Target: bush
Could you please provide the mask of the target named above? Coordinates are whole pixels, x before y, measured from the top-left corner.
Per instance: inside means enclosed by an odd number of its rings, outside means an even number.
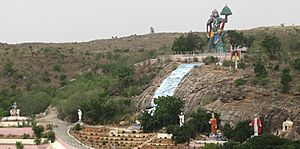
[[[208,144],[207,144],[201,149],[222,149],[222,146],[218,144],[214,144],[210,143]]]
[[[177,53],[181,53],[187,51],[193,51],[194,53],[194,50],[203,51],[202,47],[204,44],[203,40],[202,39],[198,34],[190,32],[187,36],[182,35],[178,38],[175,39],[172,46],[172,50]]]
[[[173,124],[178,124],[179,120],[178,114],[179,115],[183,107],[184,103],[181,99],[175,97],[169,96],[166,97],[160,97],[155,99],[154,101],[157,106],[156,110],[152,117],[148,112],[145,112],[141,114],[139,119],[141,122],[142,127],[145,132],[150,132],[159,130],[164,127],[166,127]]]
[[[204,58],[203,61],[205,64],[206,65],[213,63],[215,63],[219,62],[219,59],[216,57],[212,56],[208,56]]]
[[[53,124],[47,124],[46,126],[46,130],[53,130]]]
[[[293,141],[269,134],[265,134],[259,137],[254,137],[250,139],[244,144],[242,146],[243,148],[252,149],[272,149],[276,148],[281,149],[294,149],[299,148],[300,144],[300,141]]]
[[[232,68],[235,64],[233,61],[229,60],[224,60],[222,64],[223,66],[228,67],[232,66]]]
[[[22,142],[17,141],[16,144],[16,148],[19,149],[24,149],[24,144],[23,146]]]
[[[296,59],[295,60],[293,65],[295,67],[293,68],[300,71],[300,58],[298,58]]]
[[[22,138],[25,139],[31,138],[30,137],[30,135],[25,133],[24,133]]]
[[[247,81],[242,78],[238,78],[240,79],[236,79],[234,82],[235,86],[245,85],[246,82]]]
[[[36,145],[40,145],[41,143],[41,138],[36,138],[35,137],[34,142]]]
[[[48,132],[44,134],[48,141],[51,141],[51,143],[54,143],[55,139],[55,132],[51,131],[48,131]]]
[[[240,149],[241,143],[233,141],[229,141],[223,144],[223,148],[221,149]]]
[[[245,64],[247,63],[242,62],[238,63],[238,68],[245,69],[246,69],[247,65]]]
[[[282,88],[282,92],[286,93],[289,89],[290,88],[289,86],[289,82],[293,81],[292,80],[292,76],[290,74],[290,69],[288,68],[284,68],[286,69],[282,70],[281,79]]]
[[[34,132],[35,137],[37,138],[41,138],[44,131],[44,127],[41,125],[34,125],[33,124],[32,129]]]
[[[78,131],[82,130],[82,128],[80,124],[79,123],[75,124],[75,126],[73,128],[73,130]]]
[[[252,122],[248,120],[246,121],[240,121],[233,130],[230,126],[229,124],[225,124],[223,130],[224,136],[230,140],[236,141],[242,143],[247,140],[251,136],[252,132],[251,127],[250,129],[249,123]]]
[[[273,69],[275,70],[279,70],[279,64],[276,64]]]
[[[256,77],[260,77],[263,78],[267,77],[267,72],[265,67],[261,61],[262,60],[258,60],[254,65],[254,72],[256,76]]]
[[[64,69],[63,68],[61,65],[57,64],[53,65],[53,71],[60,72]]]
[[[277,37],[273,36],[266,36],[264,40],[261,42],[261,46],[266,50],[267,54],[269,54],[270,59],[274,60],[275,59],[277,58],[280,51],[281,46],[281,42],[280,41]]]

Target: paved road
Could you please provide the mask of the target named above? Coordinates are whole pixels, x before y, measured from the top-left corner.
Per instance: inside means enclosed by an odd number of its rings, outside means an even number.
[[[57,127],[54,128],[54,131],[56,135],[59,139],[58,140],[63,144],[65,148],[70,149],[74,148],[81,149],[87,149],[89,148],[85,147],[69,136],[67,132],[69,127],[73,125],[72,123],[69,123],[61,120],[57,118],[58,112],[56,109],[57,108],[49,107],[47,115],[41,118],[38,118],[37,121],[42,124],[53,124],[57,126]]]

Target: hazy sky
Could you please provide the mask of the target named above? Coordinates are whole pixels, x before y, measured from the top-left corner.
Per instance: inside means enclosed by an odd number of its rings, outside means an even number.
[[[134,34],[145,34],[150,32],[150,27],[153,26],[156,32],[186,32],[191,30],[196,31],[204,31],[206,22],[214,8],[220,11],[224,6],[226,2],[234,14],[229,17],[229,22],[226,26],[227,29],[243,29],[252,28],[260,26],[279,25],[281,22],[287,25],[296,24],[300,25],[300,0],[0,0],[0,42],[16,43],[25,42],[56,42],[79,41],[87,41],[96,39],[111,38],[111,36],[126,36]]]

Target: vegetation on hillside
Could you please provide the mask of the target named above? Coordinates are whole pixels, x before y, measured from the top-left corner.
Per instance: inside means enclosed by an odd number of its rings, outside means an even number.
[[[203,52],[203,46],[205,45],[204,41],[199,34],[191,32],[190,32],[186,35],[182,35],[174,40],[173,44],[172,45],[172,49],[176,54],[191,53]]]
[[[205,51],[205,46],[204,34],[200,33],[193,33],[181,34],[159,34],[140,36],[132,36],[125,38],[106,40],[93,41],[84,43],[58,43],[60,44],[29,43],[12,45],[6,44],[0,44],[0,117],[9,115],[9,108],[15,100],[21,109],[21,115],[30,115],[42,112],[51,104],[56,105],[59,110],[59,117],[67,119],[71,121],[77,121],[77,109],[80,108],[84,109],[83,114],[84,121],[91,123],[105,123],[119,121],[127,117],[130,113],[135,111],[134,104],[131,100],[132,97],[139,94],[149,83],[160,69],[153,66],[147,66],[137,71],[133,65],[138,62],[148,59],[155,58],[159,55],[163,55],[175,53],[184,53],[184,51]],[[239,65],[244,69],[254,71],[253,76],[247,79],[247,84],[260,85],[277,93],[277,89],[293,96],[296,91],[300,92],[299,85],[300,79],[298,76],[300,72],[300,56],[299,47],[300,31],[299,27],[286,27],[282,28],[260,28],[243,31],[228,31],[227,38],[227,45],[230,43],[235,46],[248,46],[248,52],[242,61]],[[207,62],[214,63],[218,59],[206,58]],[[241,80],[236,82],[237,86],[246,83]],[[233,64],[229,61],[224,61],[229,66]],[[290,72],[282,71],[286,68],[290,68]],[[94,111],[101,113],[95,117]],[[108,118],[107,114],[114,115]],[[293,81],[289,81],[290,76]],[[86,106],[92,104],[94,106]]]

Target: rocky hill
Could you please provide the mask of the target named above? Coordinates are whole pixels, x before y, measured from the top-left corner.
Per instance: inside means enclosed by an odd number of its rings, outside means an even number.
[[[181,98],[185,101],[185,106],[184,111],[187,116],[189,115],[198,108],[204,108],[221,114],[222,124],[229,123],[234,125],[241,120],[248,120],[253,118],[255,114],[261,115],[264,119],[264,131],[274,133],[282,128],[282,122],[289,118],[293,121],[296,129],[300,127],[300,101],[298,95],[287,95],[285,94],[277,95],[277,91],[273,89],[267,89],[261,86],[251,84],[251,77],[253,77],[253,72],[249,69],[236,71],[238,72],[233,72],[227,67],[211,65],[204,65],[206,66],[194,68],[179,85],[174,96]],[[157,88],[164,77],[162,74],[168,74],[167,70],[171,71],[167,66],[154,80],[149,88],[144,91],[141,96],[136,97],[139,103],[139,107],[142,108],[149,106],[151,100],[156,88]],[[242,78],[248,81],[246,84],[237,86],[234,81]]]
[[[185,101],[185,113],[188,115],[197,108],[202,107],[220,113],[224,123],[231,122],[234,124],[243,119],[250,119],[255,114],[260,114],[264,116],[265,120],[264,126],[267,126],[268,131],[274,131],[280,128],[282,121],[289,117],[293,120],[296,126],[299,126],[299,108],[299,94],[298,87],[300,83],[300,75],[298,71],[292,69],[291,74],[294,80],[290,83],[291,87],[289,93],[280,93],[280,81],[281,71],[285,68],[292,66],[293,60],[300,57],[300,26],[293,26],[289,27],[262,27],[243,31],[239,31],[248,36],[253,36],[255,40],[245,56],[246,69],[235,72],[231,72],[228,67],[209,65],[196,68],[181,82],[174,96],[181,98]],[[140,84],[126,88],[126,92],[133,93],[126,95],[126,98],[133,98],[137,106],[138,110],[148,107],[154,92],[166,76],[178,66],[177,59],[181,62],[182,55],[173,56],[173,60],[169,61],[166,59],[153,65],[150,59],[160,57],[160,59],[168,56],[173,53],[171,49],[174,39],[185,33],[156,33],[158,34],[138,35],[133,35],[128,37],[100,40],[78,43],[35,43],[13,44],[0,44],[0,73],[1,77],[0,82],[0,103],[6,108],[10,106],[5,100],[10,99],[10,102],[17,100],[22,100],[17,93],[24,92],[30,94],[36,91],[34,88],[40,89],[38,85],[45,84],[57,89],[65,87],[65,80],[72,85],[72,80],[85,72],[94,70],[99,77],[105,74],[99,69],[99,65],[111,63],[124,63],[129,66],[134,66],[135,72],[134,79],[141,75],[153,73],[145,82],[151,81],[149,84],[139,86]],[[275,61],[267,59],[266,52],[260,47],[260,43],[266,35],[273,35],[278,37],[281,42],[280,60]],[[258,85],[252,82],[258,81],[254,78],[253,65],[258,58],[263,58],[265,66],[268,72],[268,82],[263,85]],[[101,87],[105,92],[114,91],[120,80],[107,74],[107,79],[111,81]],[[73,103],[73,94],[66,94],[63,90],[57,101],[70,98],[70,103]],[[112,99],[119,98],[120,94],[116,90],[115,93],[107,93]],[[247,82],[243,85],[236,85],[235,80],[242,78]],[[54,94],[47,90],[47,94],[49,94],[49,103],[53,102]],[[7,95],[6,90],[14,90],[13,95]],[[87,93],[91,89],[89,88],[81,92]],[[40,107],[40,102],[36,101],[36,107]],[[280,66],[277,70],[273,69],[276,65]],[[80,82],[77,89],[82,89]],[[39,95],[35,99],[40,99]]]

